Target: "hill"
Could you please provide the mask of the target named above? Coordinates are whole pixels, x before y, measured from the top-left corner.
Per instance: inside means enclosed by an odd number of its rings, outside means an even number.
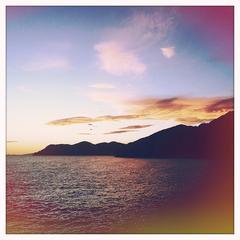
[[[41,151],[34,153],[34,155],[79,155],[83,156],[90,155],[110,155],[124,157],[158,158],[162,157],[171,158],[209,158],[207,157],[215,158],[219,156],[233,157],[234,113],[230,112],[208,123],[201,124],[200,126],[194,126],[178,125],[155,133],[149,136],[127,144],[118,143],[116,142],[93,144],[86,141],[71,145],[67,144],[49,145]]]

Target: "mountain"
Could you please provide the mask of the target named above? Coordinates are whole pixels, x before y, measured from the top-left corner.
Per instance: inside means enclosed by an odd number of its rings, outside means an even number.
[[[118,155],[128,157],[142,157],[153,158],[157,157],[186,158],[198,158],[215,157],[225,155],[233,154],[233,127],[234,113],[230,112],[207,124],[202,124],[197,127],[181,125],[166,129],[149,136],[128,144],[126,146]]]
[[[214,120],[209,123],[205,123],[198,126],[192,126],[178,125],[155,133],[149,136],[127,144],[123,144],[115,142],[95,144],[87,142],[82,142],[72,145],[64,144],[50,145],[33,155],[112,155],[122,157],[161,158],[165,157],[168,158],[206,158],[229,157],[233,157],[233,139],[234,132],[233,128],[234,122],[234,112],[228,112],[228,113]]]
[[[80,142],[76,144],[71,145],[67,144],[56,144],[58,145],[51,144],[42,150],[38,152],[34,153],[34,155],[85,155],[83,156],[90,155],[115,155],[118,153],[124,151],[122,150],[125,144],[118,143],[116,142],[105,143],[93,144],[89,142],[85,141],[84,142]]]

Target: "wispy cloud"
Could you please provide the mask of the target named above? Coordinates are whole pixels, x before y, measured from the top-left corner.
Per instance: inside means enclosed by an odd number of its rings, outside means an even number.
[[[161,48],[161,53],[162,51],[163,56],[169,59],[175,56],[175,47],[167,47],[165,48]]]
[[[131,129],[129,130],[134,129],[139,129],[146,128],[151,126],[153,125],[131,125],[130,126],[119,128],[121,129],[128,130]]]
[[[76,117],[60,119],[49,122],[46,124],[51,125],[60,126],[78,124],[82,124],[98,122],[102,122],[117,121],[128,120],[141,118],[142,117],[137,115],[131,114],[133,115],[112,115],[100,116],[95,118],[81,117]]]
[[[63,58],[51,58],[45,57],[47,58],[43,58],[36,60],[32,60],[34,61],[30,62],[23,66],[23,70],[29,72],[41,71],[45,70],[60,69],[66,69],[70,68],[70,63],[67,59]]]
[[[14,140],[9,140],[11,141],[7,141],[7,144],[18,143],[18,141]]]
[[[115,27],[107,32],[107,37],[113,40],[117,40],[126,47],[137,50],[141,50],[144,48],[151,46],[155,44],[159,44],[168,37],[169,33],[175,29],[176,22],[172,10],[170,9],[167,11],[160,8],[149,8],[146,12],[146,10],[143,11],[139,9],[133,12],[130,16],[120,23],[119,27]]]
[[[91,133],[81,132],[77,134],[81,135],[93,135]]]
[[[123,133],[134,132],[134,130],[116,130],[118,131],[113,131],[105,133],[104,132],[105,135],[114,134],[119,134]]]
[[[93,47],[96,50],[100,68],[109,73],[115,75],[141,75],[146,72],[147,66],[140,57],[141,51],[155,44],[160,44],[160,42],[166,38],[169,33],[174,27],[175,22],[173,17],[170,12],[163,11],[159,8],[154,10],[149,8],[149,11],[142,11],[138,9],[128,18],[121,22],[119,26],[108,30],[105,34],[105,40],[98,43]]]
[[[155,120],[174,120],[180,123],[189,124],[189,125],[202,123],[203,122],[210,121],[228,112],[233,110],[233,97],[217,98],[194,98],[176,97],[171,98],[156,98],[144,99],[132,100],[125,103],[128,108],[129,114],[123,115],[112,115],[100,116],[95,118],[81,117],[74,117],[62,119],[55,120],[47,123],[48,125],[63,126],[75,124],[87,124],[97,122],[105,122],[120,121],[152,119]]]
[[[81,116],[79,117],[75,117],[60,119],[52,121],[47,123],[49,125],[63,126],[67,125],[80,124],[85,124],[86,122],[86,124],[90,123],[95,122],[93,118],[85,117],[81,117]]]
[[[91,85],[88,87],[99,89],[113,89],[116,87],[114,85],[107,83],[98,83]]]
[[[119,76],[124,75],[139,75],[143,74],[146,70],[146,66],[134,52],[126,49],[117,42],[111,41],[109,42],[103,42],[96,45],[95,46],[95,50],[97,51],[97,55],[99,60],[100,68],[111,74]]]
[[[130,125],[130,126],[119,128],[119,130],[108,132],[103,134],[109,135],[107,134],[116,134],[125,133],[132,132],[136,132],[136,130],[152,126],[153,125]]]

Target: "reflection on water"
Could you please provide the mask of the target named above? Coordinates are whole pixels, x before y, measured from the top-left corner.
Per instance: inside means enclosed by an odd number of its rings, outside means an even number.
[[[9,156],[7,159],[7,232],[24,233],[86,233],[109,232],[117,231],[118,226],[123,225],[134,217],[144,218],[146,212],[150,209],[157,208],[173,198],[179,192],[183,192],[188,190],[198,178],[200,166],[196,160],[177,160],[157,159],[153,160],[107,157],[75,157],[53,156],[49,157],[43,156]]]

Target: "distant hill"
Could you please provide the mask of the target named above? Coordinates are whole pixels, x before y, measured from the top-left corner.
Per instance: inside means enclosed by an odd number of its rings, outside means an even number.
[[[34,153],[34,155],[80,155],[84,156],[89,155],[115,155],[118,153],[123,151],[124,144],[119,143],[115,142],[105,143],[93,144],[89,142],[85,141],[75,144],[71,145],[67,144],[56,144],[58,145],[51,144],[42,150],[38,152]]]
[[[225,157],[233,157],[233,138],[234,132],[233,128],[234,124],[234,112],[230,112],[206,124],[202,124],[198,127],[179,125],[157,132],[149,136],[127,144],[118,143],[116,142],[93,144],[85,141],[72,145],[67,144],[49,145],[41,151],[34,153],[34,155],[79,155],[83,156],[90,155],[110,155],[122,157],[160,158],[164,157],[169,158],[205,158],[212,157],[210,158]]]

